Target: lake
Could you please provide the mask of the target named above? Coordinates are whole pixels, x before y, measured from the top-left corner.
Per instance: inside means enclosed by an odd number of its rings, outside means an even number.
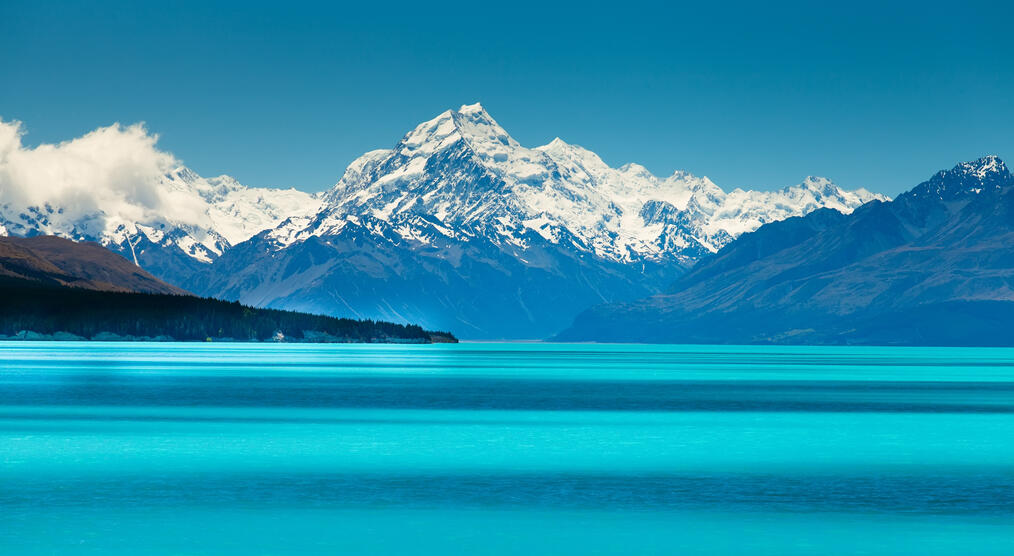
[[[0,554],[518,554],[1014,554],[1014,349],[584,345],[542,344],[374,345],[2,342],[0,346]]]

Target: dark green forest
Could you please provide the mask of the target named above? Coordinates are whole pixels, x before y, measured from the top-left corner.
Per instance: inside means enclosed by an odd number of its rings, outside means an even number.
[[[234,302],[180,295],[110,292],[47,285],[13,278],[0,278],[0,335],[13,336],[22,331],[31,331],[46,335],[64,332],[90,339],[103,332],[122,336],[145,337],[167,336],[179,341],[205,341],[209,339],[230,339],[242,341],[262,341],[275,339],[279,331],[286,341],[411,342],[456,341],[451,333],[427,331],[416,325],[404,325],[378,321],[345,319],[290,311],[252,308]]]

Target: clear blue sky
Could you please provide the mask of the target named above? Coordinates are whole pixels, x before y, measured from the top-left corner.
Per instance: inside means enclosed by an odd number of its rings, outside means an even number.
[[[825,175],[845,185],[896,194],[955,162],[991,153],[1014,158],[1014,10],[1001,3],[962,6],[957,3],[827,3],[689,5],[618,3],[607,5],[510,2],[445,4],[382,2],[330,7],[292,1],[273,3],[62,3],[4,0],[0,4],[0,117],[24,121],[29,144],[67,139],[104,124],[143,121],[161,136],[160,144],[203,175],[232,174],[248,185],[292,185],[312,191],[330,186],[350,161],[366,150],[391,146],[412,126],[448,108],[478,101],[523,145],[540,146],[556,136],[596,151],[611,165],[638,161],[660,176],[680,167],[711,178],[724,187],[776,187],[796,183],[808,174]]]

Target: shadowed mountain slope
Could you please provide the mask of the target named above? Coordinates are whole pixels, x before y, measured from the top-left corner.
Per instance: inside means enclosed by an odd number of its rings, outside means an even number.
[[[720,343],[901,344],[913,345],[1014,345],[1014,180],[1003,162],[993,155],[943,171],[890,202],[873,201],[846,215],[826,209],[764,226],[727,246],[676,282],[669,293],[626,304],[603,305],[584,312],[558,339],[567,340]]]

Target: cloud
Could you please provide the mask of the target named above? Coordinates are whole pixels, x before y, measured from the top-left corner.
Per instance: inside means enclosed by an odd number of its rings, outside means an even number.
[[[28,207],[51,207],[63,209],[48,216],[56,227],[76,220],[78,231],[97,236],[122,224],[132,228],[133,223],[171,222],[203,227],[209,224],[206,204],[194,192],[173,188],[169,176],[183,167],[172,154],[157,149],[158,136],[147,131],[143,124],[124,126],[118,123],[92,131],[82,136],[56,144],[43,144],[30,148],[23,145],[24,128],[20,121],[0,121],[0,206],[7,217],[22,212]]]

